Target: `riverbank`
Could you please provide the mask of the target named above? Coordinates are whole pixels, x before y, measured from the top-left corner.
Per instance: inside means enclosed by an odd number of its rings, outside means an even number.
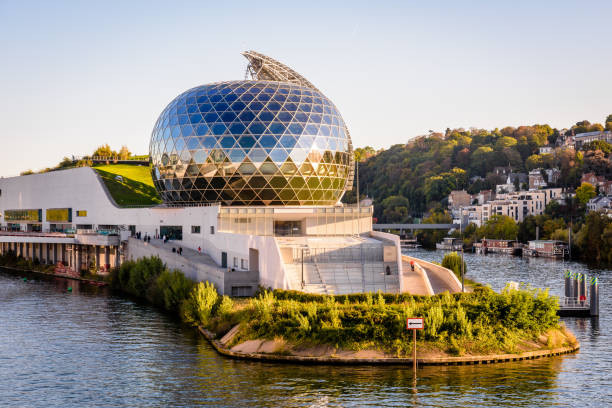
[[[231,348],[226,347],[225,337],[218,340],[214,334],[200,326],[199,331],[219,354],[232,358],[266,362],[310,364],[351,365],[399,365],[410,366],[414,363],[412,358],[404,357],[395,357],[377,350],[362,350],[358,351],[342,350],[327,346],[311,347],[303,347],[292,350],[284,341],[274,340],[250,340]],[[421,351],[417,352],[417,365],[422,366],[435,366],[488,364],[527,360],[573,353],[579,351],[580,345],[571,333],[567,333],[565,328],[554,331],[551,335],[560,335],[568,339],[571,337],[573,345],[563,347],[547,348],[515,354],[502,354],[474,355],[457,357],[451,356],[431,356],[435,353]],[[545,348],[548,343],[548,337],[544,336],[540,345]]]
[[[349,363],[379,361],[383,364],[411,363],[412,335],[405,327],[407,317],[423,317],[426,329],[418,331],[418,353],[424,364],[463,364],[472,361],[508,361],[577,351],[580,346],[572,334],[559,324],[557,299],[548,295],[547,291],[525,287],[504,289],[500,294],[487,287],[476,287],[472,292],[451,294],[447,292],[433,296],[416,296],[405,294],[356,294],[339,296],[317,295],[293,291],[264,291],[254,298],[232,298],[218,295],[214,287],[207,282],[194,284],[177,271],[168,271],[158,258],[147,258],[134,262],[127,262],[110,276],[111,286],[133,296],[139,297],[178,315],[186,322],[207,330],[211,340],[220,341],[218,351],[234,357],[294,359],[298,361],[338,362],[346,359]]]
[[[29,273],[48,277],[63,278],[61,279],[75,280],[87,283],[92,285],[99,286],[107,286],[109,283],[100,278],[100,280],[77,276],[44,271],[41,270],[20,268],[12,266],[8,266],[0,264],[0,268],[10,271],[20,273]]]
[[[518,289],[507,288],[501,294],[484,287],[469,293],[451,295],[447,293],[434,296],[419,296],[383,294],[358,294],[343,296],[327,296],[288,291],[263,292],[257,298],[241,300],[223,308],[213,306],[220,303],[208,289],[204,289],[201,297],[207,298],[212,306],[208,317],[198,326],[218,352],[231,357],[261,360],[322,363],[355,364],[359,363],[406,364],[412,362],[412,333],[405,328],[406,317],[423,317],[425,329],[418,331],[417,345],[419,360],[424,364],[475,364],[479,362],[512,361],[575,352],[580,346],[573,334],[560,324],[556,314],[557,300],[545,291],[525,287]]]

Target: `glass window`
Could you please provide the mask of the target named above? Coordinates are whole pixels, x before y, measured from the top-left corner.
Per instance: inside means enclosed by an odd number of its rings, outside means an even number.
[[[220,145],[224,148],[229,148],[233,147],[236,141],[234,137],[230,136],[226,136],[222,138],[221,137]]]
[[[209,112],[212,108],[212,105],[209,103],[201,103],[203,104],[199,104],[198,107],[201,113],[205,113]]]
[[[209,130],[209,129],[208,125],[204,124],[201,124],[197,126],[196,130],[196,134],[199,136],[201,136],[206,135],[206,134]]]
[[[265,110],[264,110],[260,112],[258,116],[258,119],[262,121],[269,122],[273,120],[274,118],[274,114],[269,111]]]
[[[276,137],[269,135],[265,135],[260,138],[259,142],[262,147],[267,148],[271,148],[275,146],[278,140]]]
[[[202,116],[199,114],[193,114],[189,116],[191,124],[195,124],[198,123],[202,121]]]
[[[217,123],[212,126],[212,133],[215,135],[223,135],[223,134],[227,128],[224,123]]]
[[[231,122],[236,119],[237,115],[232,111],[226,111],[221,115],[221,119],[225,122]]]
[[[200,234],[201,228],[200,226],[191,226],[191,233],[194,234]]]
[[[242,136],[238,141],[241,147],[247,149],[253,147],[253,146],[255,143],[255,138],[251,136]]]
[[[227,110],[229,106],[227,103],[223,102],[219,102],[215,104],[214,107],[217,112],[221,112]]]
[[[235,102],[231,105],[231,109],[238,112],[243,110],[246,106],[245,103],[241,102],[242,101],[239,101]]]
[[[263,123],[259,122],[252,122],[249,126],[249,130],[251,134],[261,134],[265,131],[265,127]]]
[[[296,144],[297,140],[295,136],[284,135],[279,139],[281,146],[282,146],[288,149],[289,149],[293,148]]]
[[[280,135],[284,133],[286,128],[285,125],[279,122],[273,122],[269,127],[270,131],[274,134]]]
[[[211,149],[212,148],[214,148],[217,142],[217,140],[215,137],[211,136],[208,136],[204,138],[202,142],[203,147]]]

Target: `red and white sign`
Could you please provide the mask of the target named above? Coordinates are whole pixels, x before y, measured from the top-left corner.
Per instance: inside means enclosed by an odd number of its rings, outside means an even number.
[[[407,318],[407,329],[420,330],[424,329],[424,323],[423,318]]]

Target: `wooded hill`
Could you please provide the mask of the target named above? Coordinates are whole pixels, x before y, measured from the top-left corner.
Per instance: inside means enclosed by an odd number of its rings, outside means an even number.
[[[534,169],[558,168],[561,173],[556,186],[574,189],[579,186],[582,174],[588,172],[612,178],[611,146],[604,142],[589,143],[580,151],[559,147],[549,154],[538,154],[541,146],[555,146],[555,142],[564,134],[569,135],[598,130],[612,130],[612,114],[606,118],[606,125],[592,124],[587,121],[578,122],[563,132],[546,125],[539,125],[497,128],[493,130],[477,129],[447,129],[444,134],[432,132],[428,135],[416,137],[405,144],[399,144],[376,152],[370,147],[356,149],[356,157],[359,163],[360,194],[362,199],[367,195],[374,199],[375,216],[379,222],[407,222],[413,217],[421,217],[428,212],[446,207],[446,200],[451,190],[465,189],[471,194],[487,189],[494,189],[497,184],[505,183],[505,178],[492,172],[498,166],[511,167],[512,171],[525,173]],[[355,202],[355,188],[345,195],[344,201],[348,203]]]

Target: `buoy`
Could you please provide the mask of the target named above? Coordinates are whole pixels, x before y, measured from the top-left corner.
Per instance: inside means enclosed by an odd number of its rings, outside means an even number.
[[[69,293],[70,292],[72,291],[72,287],[69,286],[67,289]]]

